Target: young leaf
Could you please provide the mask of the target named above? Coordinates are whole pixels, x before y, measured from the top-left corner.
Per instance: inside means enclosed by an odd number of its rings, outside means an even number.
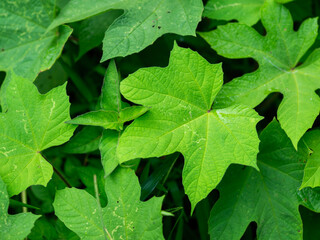
[[[299,146],[299,150],[297,153],[289,138],[281,128],[277,121],[273,120],[264,130],[260,136],[261,142],[258,157],[258,165],[260,172],[250,167],[245,168],[238,166],[234,166],[227,172],[225,177],[221,182],[218,188],[220,193],[220,198],[214,206],[211,212],[209,223],[209,232],[212,239],[240,239],[250,222],[254,221],[258,224],[257,234],[257,238],[262,240],[267,239],[291,240],[302,239],[303,234],[301,218],[299,212],[299,205],[303,205],[311,210],[320,212],[319,204],[320,192],[311,190],[310,188],[302,191],[298,190],[301,183],[304,165],[303,161],[308,157],[308,149],[303,143]]]
[[[66,121],[70,119],[69,112],[70,103],[66,94],[66,83],[62,86],[55,88],[46,94],[40,95],[37,89],[30,81],[15,76],[10,82],[6,92],[6,98],[10,100],[8,103],[8,111],[0,114],[0,134],[1,138],[0,145],[0,175],[7,186],[9,195],[11,196],[19,193],[31,185],[39,184],[46,185],[51,178],[53,171],[51,165],[41,156],[41,151],[50,147],[59,145],[69,140],[73,133],[75,127],[64,123]]]
[[[137,178],[132,170],[128,168],[119,168],[105,179],[105,189],[108,199],[108,205],[101,209],[96,199],[85,191],[73,188],[57,191],[56,198],[54,204],[56,214],[65,224],[69,228],[76,233],[83,239],[163,239],[162,232],[162,226],[161,205],[164,198],[153,198],[146,202],[140,202],[140,193],[141,189]]]
[[[9,215],[8,212],[9,203],[9,199],[5,183],[3,181],[0,176],[0,235],[2,239],[11,240],[19,239],[23,239],[29,234],[31,230],[34,225],[34,223],[40,216],[29,213],[22,213],[14,215]]]
[[[0,7],[0,71],[12,71],[17,75],[30,79],[34,79],[39,72],[50,68],[60,54],[64,45],[72,31],[68,26],[62,26],[58,29],[46,32],[48,27],[51,23],[55,16],[55,7],[52,1],[20,1],[0,0]]]
[[[242,76],[233,80],[225,85],[217,97],[216,100],[218,106],[229,106],[237,102],[243,103],[251,107],[255,107],[265,99],[271,92],[281,92],[284,96],[278,110],[278,118],[282,127],[289,136],[295,147],[297,147],[298,142],[307,129],[311,127],[320,110],[320,101],[319,97],[314,91],[320,87],[320,50],[315,50],[309,57],[304,64],[298,67],[299,61],[316,39],[318,26],[317,19],[309,19],[303,22],[297,32],[293,30],[293,23],[289,12],[285,7],[268,0],[262,9],[262,22],[267,32],[267,36],[262,36],[253,29],[245,25],[233,23],[218,27],[218,29],[211,32],[201,34],[220,55],[231,58],[253,58],[258,61],[260,68],[256,71]]]
[[[303,179],[302,183],[301,188],[310,187],[314,188],[315,187],[319,187],[320,185],[320,155],[319,157],[320,149],[320,131],[319,129],[306,133],[303,139],[304,141],[309,148],[311,152],[311,154],[307,160],[306,166],[305,166]]]
[[[121,82],[121,92],[129,101],[151,107],[150,111],[133,122],[124,132],[120,139],[117,151],[120,161],[124,162],[134,158],[158,157],[179,151],[185,156],[185,164],[183,172],[183,184],[192,204],[192,208],[212,190],[220,181],[226,170],[231,163],[237,163],[256,167],[256,156],[259,142],[256,131],[255,125],[261,118],[255,111],[243,106],[233,106],[223,109],[212,108],[212,104],[222,85],[223,79],[221,64],[210,64],[196,53],[191,50],[180,48],[176,44],[172,51],[168,67],[164,68],[155,67],[139,70]]]
[[[124,14],[115,20],[106,32],[103,42],[103,56],[101,61],[105,61],[112,58],[120,56],[126,56],[140,51],[151,44],[159,37],[166,33],[173,33],[183,35],[195,35],[195,30],[201,18],[203,7],[201,0],[156,0],[152,1],[146,0],[139,0],[135,1],[127,0],[114,0],[112,1],[98,0],[91,1],[80,0],[76,1],[71,1],[65,6],[49,28],[51,29],[64,23],[78,21],[98,14],[111,9],[121,9],[125,10]]]
[[[264,4],[265,0],[241,0],[243,1],[235,0],[209,0],[206,5],[204,11],[203,16],[209,18],[223,20],[228,20],[226,21],[237,19],[240,23],[244,23],[251,26],[255,24],[260,18],[260,10]],[[283,3],[289,2],[293,0],[276,0],[276,2]]]
[[[125,122],[133,120],[142,115],[150,109],[148,107],[140,106],[133,106],[129,107],[128,104],[121,101],[120,86],[120,78],[114,61],[111,61],[107,70],[101,92],[100,103],[101,110],[86,113],[75,118],[66,123],[83,125],[100,126],[104,128],[103,135],[100,141],[99,147],[102,157],[102,162],[106,175],[110,174],[116,167],[119,163],[118,159],[116,155],[116,151],[118,144],[118,140],[121,134],[121,131]],[[116,132],[109,129],[117,130]]]

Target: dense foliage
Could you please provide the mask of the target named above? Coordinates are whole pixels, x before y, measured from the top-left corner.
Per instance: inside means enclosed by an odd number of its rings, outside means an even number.
[[[110,239],[174,239],[277,240],[320,239],[320,134],[319,127],[320,97],[320,45],[319,28],[320,2],[316,0],[59,0],[0,0],[0,7],[0,235],[0,239]]]

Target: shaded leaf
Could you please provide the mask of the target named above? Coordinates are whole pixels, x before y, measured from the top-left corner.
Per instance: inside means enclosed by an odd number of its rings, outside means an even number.
[[[2,239],[11,240],[20,240],[25,238],[29,234],[31,230],[34,225],[34,223],[40,216],[35,215],[31,213],[22,213],[13,215],[9,215],[8,213],[9,201],[9,197],[6,188],[5,184],[0,177],[0,234]]]
[[[111,1],[97,0],[92,1],[81,0],[71,1],[65,6],[49,28],[50,29],[62,24],[81,20],[111,9],[121,9],[125,10],[123,15],[116,19],[106,32],[103,42],[103,53],[102,62],[112,58],[120,56],[126,56],[140,51],[152,43],[161,36],[166,33],[173,33],[181,35],[195,35],[195,30],[201,18],[203,7],[201,0],[157,0],[153,1],[145,0],[138,0],[134,1],[126,0],[115,0]]]
[[[233,166],[228,171],[218,188],[220,192],[220,198],[214,206],[211,212],[209,223],[209,232],[212,239],[240,239],[250,222],[254,221],[258,224],[257,233],[257,239],[282,239],[286,240],[297,239],[302,239],[303,231],[301,217],[299,211],[299,205],[303,205],[311,210],[319,212],[320,210],[319,205],[320,193],[319,189],[314,191],[309,188],[299,192],[299,187],[301,183],[304,165],[303,161],[308,157],[308,149],[304,143],[299,144],[299,150],[297,153],[289,139],[276,120],[273,120],[263,131],[260,136],[261,141],[260,146],[260,151],[258,155],[258,165],[260,172],[250,167]]]

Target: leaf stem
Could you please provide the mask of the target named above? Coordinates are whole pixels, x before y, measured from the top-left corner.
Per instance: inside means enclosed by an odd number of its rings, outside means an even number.
[[[67,187],[72,188],[72,186],[68,181],[62,174],[59,170],[52,165],[54,171],[58,176],[66,185]]]

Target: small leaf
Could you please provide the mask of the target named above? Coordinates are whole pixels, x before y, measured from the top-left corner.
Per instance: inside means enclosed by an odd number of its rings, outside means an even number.
[[[311,152],[311,153],[307,161],[304,171],[304,175],[301,187],[300,188],[310,187],[314,188],[315,187],[319,187],[320,185],[320,154],[319,156],[320,150],[320,130],[318,129],[306,133],[304,137],[303,138],[304,143],[308,146]]]
[[[53,171],[52,166],[41,156],[41,151],[50,147],[59,145],[69,140],[73,133],[75,127],[64,123],[66,121],[70,119],[69,112],[70,105],[68,97],[66,94],[66,84],[56,88],[43,95],[39,94],[37,88],[29,81],[20,77],[16,77],[11,80],[6,92],[6,97],[10,100],[8,103],[8,112],[0,113],[0,134],[1,138],[0,145],[0,175],[7,186],[9,195],[11,196],[19,193],[31,185],[41,184],[46,185],[51,178]]]
[[[232,23],[223,26],[219,26],[216,30],[206,33],[199,34],[222,56],[232,58],[253,58],[259,62],[259,69],[255,72],[246,74],[226,84],[218,95],[216,99],[217,106],[222,107],[230,106],[236,103],[240,103],[245,104],[250,107],[254,107],[261,103],[271,92],[281,92],[284,96],[277,113],[280,123],[296,148],[300,139],[303,135],[312,125],[320,110],[320,98],[315,92],[320,86],[320,49],[315,50],[300,67],[299,62],[304,55],[314,42],[317,36],[318,26],[316,18],[305,20],[300,26],[298,31],[293,31],[293,22],[290,13],[284,6],[277,4],[272,1],[267,1],[262,9],[262,23],[267,32],[266,36],[262,36],[254,29],[242,24]]]
[[[85,191],[73,188],[57,191],[56,198],[54,204],[56,214],[65,224],[69,228],[76,233],[83,239],[157,239],[164,239],[162,233],[162,224],[161,205],[164,198],[153,198],[146,202],[140,202],[140,186],[137,178],[132,170],[127,168],[119,168],[106,178],[105,189],[108,199],[108,204],[105,208],[101,209],[96,199]]]
[[[192,204],[192,208],[212,190],[220,181],[226,170],[231,163],[237,163],[256,167],[256,156],[259,142],[256,131],[255,125],[262,118],[253,110],[240,105],[222,109],[211,108],[213,102],[222,85],[222,74],[221,64],[210,64],[195,52],[175,46],[171,54],[169,66],[165,68],[154,67],[139,70],[121,82],[121,92],[129,101],[151,107],[149,112],[135,120],[124,132],[120,138],[117,154],[122,163],[134,158],[141,158],[158,157],[179,151],[185,156],[185,164],[183,172],[183,184]]]
[[[30,213],[22,213],[14,215],[9,215],[8,212],[9,203],[9,199],[5,183],[4,183],[0,176],[0,233],[1,239],[10,240],[24,239],[31,231],[34,225],[34,222],[41,216]]]
[[[166,33],[173,33],[181,35],[195,35],[195,30],[200,20],[203,9],[203,5],[201,0],[152,0],[154,1],[146,0],[131,1],[129,0],[116,0],[112,1],[98,0],[90,1],[80,0],[78,1],[70,1],[61,11],[49,28],[51,29],[64,23],[73,22],[81,20],[111,9],[121,9],[125,10],[123,15],[116,19],[108,29],[105,34],[103,42],[103,56],[101,61],[105,61],[109,59],[121,56],[126,56],[140,51],[151,44],[159,37]]]

